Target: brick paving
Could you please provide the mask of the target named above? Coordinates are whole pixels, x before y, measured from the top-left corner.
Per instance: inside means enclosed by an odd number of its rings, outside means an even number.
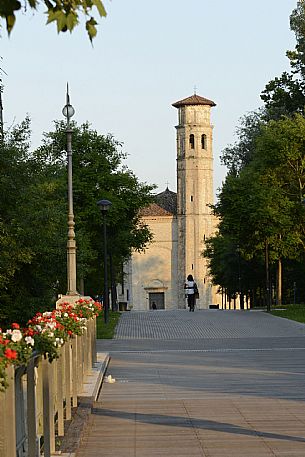
[[[159,339],[163,340],[180,339],[213,338],[286,337],[305,336],[305,325],[284,319],[275,318],[263,312],[257,311],[250,312],[246,311],[231,311],[211,310],[207,311],[201,310],[194,313],[190,313],[185,310],[160,311],[140,312],[132,312],[124,313],[117,328],[116,339]]]
[[[114,340],[100,340],[97,345],[101,350],[110,352],[111,359],[106,375],[111,374],[117,381],[112,384],[104,382],[98,399],[89,418],[89,423],[77,453],[77,457],[130,457],[198,457],[286,457],[305,457],[305,326],[259,312],[235,311],[199,311],[192,313],[181,311],[133,312],[123,314]]]

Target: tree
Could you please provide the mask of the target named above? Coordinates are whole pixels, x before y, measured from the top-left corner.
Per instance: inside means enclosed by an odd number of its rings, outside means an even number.
[[[269,119],[278,119],[283,115],[291,115],[295,113],[303,113],[305,104],[305,15],[305,4],[303,0],[299,0],[296,7],[293,11],[290,17],[290,28],[295,34],[297,43],[295,49],[286,53],[291,67],[291,73],[285,72],[281,75],[268,83],[261,95],[261,99],[264,101],[267,115]]]
[[[226,147],[222,152],[221,161],[228,169],[230,174],[238,174],[243,167],[250,163],[255,152],[255,144],[257,136],[259,135],[262,127],[266,122],[264,109],[263,109],[248,113],[240,119],[240,124],[236,130],[236,134],[238,137],[238,141],[233,144]]]
[[[230,170],[219,196],[219,201],[214,207],[215,214],[220,218],[219,233],[210,239],[205,254],[209,260],[212,275],[219,284],[234,293],[238,290],[236,284],[236,250],[238,245],[239,261],[243,268],[242,274],[244,286],[258,289],[264,288],[262,270],[266,268],[266,289],[270,288],[269,283],[269,263],[273,269],[277,268],[277,296],[280,301],[282,277],[282,266],[290,268],[288,276],[284,276],[284,284],[287,290],[286,297],[291,296],[291,288],[288,284],[292,269],[299,269],[293,273],[297,276],[304,266],[305,231],[304,226],[305,211],[303,207],[305,179],[305,160],[304,155],[305,121],[303,116],[305,103],[305,1],[300,0],[290,18],[290,28],[295,32],[297,43],[295,50],[287,52],[292,72],[286,72],[268,83],[261,96],[266,105],[259,110],[243,117],[237,131],[238,141],[223,150],[222,161]],[[253,268],[254,278],[245,282],[247,268],[251,262],[259,268]]]
[[[54,22],[57,24],[57,33],[69,31],[72,32],[74,28],[78,25],[80,16],[83,15],[87,18],[85,25],[90,41],[96,36],[97,32],[96,27],[97,23],[93,13],[95,7],[99,17],[106,17],[106,11],[101,0],[23,0],[2,0],[0,4],[0,17],[5,18],[7,32],[10,34],[15,24],[16,18],[16,13],[22,11],[26,12],[29,8],[36,11],[42,2],[46,9],[45,12],[47,16],[47,24]]]
[[[61,122],[55,122],[55,131],[46,134],[42,146],[31,153],[29,149],[30,121],[28,119],[10,133],[6,133],[1,145],[0,164],[2,172],[0,176],[0,190],[1,194],[0,207],[0,321],[2,327],[15,320],[24,323],[37,311],[47,309],[54,305],[57,293],[66,293],[67,194],[67,178],[65,146],[66,138],[66,125]],[[134,249],[142,250],[152,237],[147,226],[141,224],[138,214],[141,207],[149,204],[152,200],[151,191],[153,187],[139,181],[122,163],[124,156],[117,141],[111,136],[100,135],[86,124],[80,127],[73,123],[73,163],[74,205],[76,228],[78,272],[79,276],[86,280],[86,294],[95,294],[103,289],[101,268],[103,248],[102,241],[102,219],[96,202],[102,198],[108,198],[113,204],[107,219],[109,238],[109,250],[112,254],[113,272],[118,276],[123,263]]]
[[[219,201],[214,207],[214,212],[220,218],[218,238],[222,239],[221,243],[223,250],[222,266],[217,265],[219,261],[216,256],[212,261],[211,255],[215,255],[215,250],[206,251],[206,255],[210,260],[213,276],[217,277],[220,268],[232,270],[232,259],[235,263],[233,270],[236,272],[236,249],[237,245],[242,261],[256,261],[262,265],[277,265],[279,271],[282,260],[297,260],[303,257],[305,242],[305,233],[304,229],[305,213],[302,203],[304,197],[305,175],[305,118],[297,113],[292,118],[288,117],[262,125],[254,142],[250,161],[240,168],[239,173],[232,173],[228,175],[219,196]],[[236,280],[226,273],[220,284],[228,288],[229,282],[236,293]],[[264,257],[267,247],[269,259],[267,263]],[[208,242],[214,246],[219,246],[213,239]],[[281,281],[278,273],[278,281],[279,287]]]
[[[0,206],[0,316],[2,324],[21,315],[26,320],[34,309],[41,308],[45,302],[50,303],[54,295],[54,284],[58,275],[64,270],[61,252],[61,232],[62,223],[60,216],[59,207],[63,203],[57,200],[57,185],[50,167],[47,174],[45,164],[33,160],[29,151],[30,127],[30,121],[27,119],[10,132],[6,132],[4,140],[1,144],[0,164],[1,168],[0,185],[1,198]]]
[[[142,224],[139,217],[139,209],[149,204],[152,200],[151,192],[155,187],[144,183],[140,183],[133,173],[121,163],[125,156],[121,150],[121,144],[110,135],[104,136],[91,129],[88,123],[78,127],[74,122],[72,126],[73,132],[73,179],[74,207],[76,230],[78,274],[85,282],[85,292],[89,294],[96,294],[98,290],[102,290],[101,273],[103,248],[102,233],[102,219],[97,206],[97,201],[103,198],[110,200],[112,205],[107,218],[109,245],[109,251],[112,255],[112,261],[116,276],[120,274],[122,265],[128,258],[133,250],[142,250],[151,239],[151,234],[147,226]],[[59,163],[62,168],[66,159],[64,151],[66,144],[65,122],[55,122],[55,131],[45,134],[43,145],[34,153],[39,159],[54,166]],[[61,176],[66,181],[65,170]]]

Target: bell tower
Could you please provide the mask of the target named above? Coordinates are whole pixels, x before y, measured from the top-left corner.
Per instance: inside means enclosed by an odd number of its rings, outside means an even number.
[[[210,112],[212,107],[217,106],[214,102],[195,94],[173,104],[178,110],[177,141],[177,211],[178,233],[178,268],[179,300],[178,307],[183,309],[185,302],[183,285],[188,274],[192,274],[198,286],[200,298],[197,302],[197,308],[208,308],[213,302],[212,286],[209,280],[208,275],[206,260],[202,255],[204,249],[205,239],[212,235],[215,229],[216,221],[208,205],[213,203],[213,155],[212,140],[213,126],[210,119]]]

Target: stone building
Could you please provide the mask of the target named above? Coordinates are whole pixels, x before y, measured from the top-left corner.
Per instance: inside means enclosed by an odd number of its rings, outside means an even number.
[[[168,309],[185,308],[184,282],[188,274],[192,274],[198,286],[200,298],[197,302],[197,308],[207,308],[212,304],[217,304],[216,289],[211,285],[208,274],[206,261],[201,254],[204,248],[205,239],[215,231],[216,221],[208,205],[213,203],[213,155],[212,138],[213,128],[210,117],[210,110],[216,103],[195,94],[172,105],[178,110],[177,141],[177,193],[170,191],[167,187],[164,192],[156,195],[155,202],[141,212],[142,219],[150,228],[154,237],[152,242],[143,253],[134,253],[126,266],[126,271],[124,287],[119,288],[119,301],[125,301],[136,310],[148,310],[155,306],[159,309]]]

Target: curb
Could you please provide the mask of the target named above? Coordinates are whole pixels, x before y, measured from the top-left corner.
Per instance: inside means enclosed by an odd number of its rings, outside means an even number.
[[[79,446],[88,423],[88,420],[92,410],[94,402],[97,400],[106,370],[110,360],[109,353],[97,353],[97,361],[88,375],[87,375],[84,383],[83,390],[78,397],[78,406],[73,408],[72,419],[67,425],[67,429],[63,438],[60,444],[59,450],[52,454],[52,457],[75,457]]]

